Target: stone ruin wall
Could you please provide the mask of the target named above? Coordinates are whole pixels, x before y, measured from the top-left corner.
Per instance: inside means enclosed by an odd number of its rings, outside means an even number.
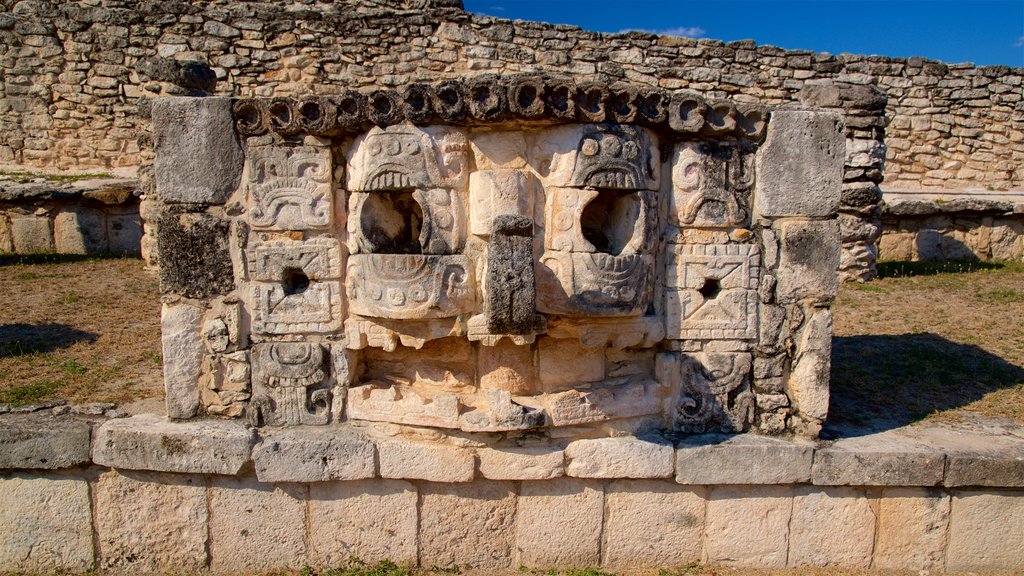
[[[218,94],[241,96],[291,95],[313,86],[326,91],[341,84],[359,88],[388,87],[480,73],[555,71],[584,79],[595,75],[670,89],[688,88],[711,96],[774,104],[795,101],[805,86],[827,80],[880,86],[890,97],[885,112],[889,120],[886,176],[888,188],[1007,189],[1024,187],[1024,110],[1021,97],[1022,71],[1001,66],[978,67],[912,58],[824,54],[756,45],[746,41],[727,43],[630,33],[623,35],[588,32],[571,27],[476,16],[460,11],[458,0],[408,1],[398,4],[363,0],[327,3],[282,1],[258,3],[154,1],[51,2],[3,0],[0,27],[4,81],[0,89],[0,161],[52,169],[92,169],[144,164],[150,149],[139,105],[169,78],[142,63],[156,56],[207,62],[217,74]]]

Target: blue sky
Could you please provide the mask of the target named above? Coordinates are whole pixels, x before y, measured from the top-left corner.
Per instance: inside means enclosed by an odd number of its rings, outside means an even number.
[[[817,1],[797,0],[560,0],[463,0],[467,11],[501,17],[576,25],[588,30],[612,32],[634,29],[692,37],[704,37],[728,41],[746,39],[790,49],[807,49],[836,54],[844,52],[893,56],[920,56],[950,62],[973,62],[979,65],[1001,64],[1024,67],[1024,0],[821,0]]]

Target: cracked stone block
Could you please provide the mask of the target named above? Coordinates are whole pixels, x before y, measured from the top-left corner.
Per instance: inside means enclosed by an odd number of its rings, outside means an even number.
[[[92,567],[94,560],[92,536],[93,532],[90,496],[88,482],[84,479],[61,476],[45,476],[17,473],[0,479],[0,529],[4,535],[0,542],[0,570],[15,572],[27,571],[40,572],[85,572]]]
[[[676,482],[689,485],[764,484],[795,484],[810,482],[814,449],[813,445],[777,439],[744,435],[731,436],[710,434],[685,437],[678,447],[676,465]]]
[[[869,500],[862,489],[847,487],[824,488],[803,486],[797,488],[793,503],[790,543],[789,566],[834,566],[865,569],[871,564],[875,527],[875,513]]]
[[[61,210],[54,218],[53,230],[56,252],[64,254],[89,254],[106,252],[108,248],[106,233],[105,215],[102,211],[83,207],[74,207]]]
[[[193,417],[197,412],[200,400],[198,384],[202,371],[204,349],[200,331],[203,314],[203,310],[196,306],[182,303],[177,305],[163,304],[161,319],[163,371],[165,391],[165,401],[167,416],[174,419],[187,419]]]
[[[939,489],[898,487],[884,489],[878,503],[878,524],[873,567],[892,570],[942,570],[945,562],[945,550],[951,498]]]
[[[488,236],[493,232],[493,222],[495,217],[502,215],[523,216],[532,220],[534,216],[534,199],[539,193],[539,183],[533,174],[524,170],[481,170],[471,173],[469,181],[470,215],[471,228],[470,232],[475,235]]]
[[[666,478],[671,476],[674,470],[674,452],[671,443],[661,439],[619,438],[579,439],[569,443],[565,450],[565,455],[567,460],[566,471],[567,476],[582,478]]]
[[[234,128],[234,121],[231,111],[232,99],[219,97],[191,98],[170,97],[157,99],[152,108],[154,143],[156,153],[155,170],[157,193],[165,203],[223,204],[238,186],[243,166],[243,152]]]
[[[479,463],[479,472],[482,477],[494,480],[542,480],[560,477],[564,475],[565,454],[563,450],[543,446],[538,447],[508,448],[504,447],[496,448],[482,448],[477,450],[477,456]]]
[[[706,558],[709,563],[748,567],[769,568],[781,568],[786,566],[790,539],[790,523],[793,495],[792,486],[716,486],[711,488],[706,511]]]
[[[954,492],[951,507],[945,569],[951,571],[1000,571],[1010,567],[1024,566],[1024,547],[1020,546],[1024,538],[1024,491],[1018,490],[997,491],[985,490],[960,490]]]
[[[780,259],[776,274],[776,298],[778,303],[790,303],[805,299],[813,299],[821,301],[832,301],[836,295],[839,283],[838,272],[841,254],[841,245],[839,239],[839,223],[834,220],[820,221],[787,221],[776,224],[780,239]]]
[[[436,482],[468,482],[473,479],[475,472],[475,457],[471,451],[459,447],[400,439],[377,440],[378,460],[381,477],[385,478],[426,480]]]
[[[270,431],[264,434],[261,440],[254,448],[252,453],[257,478],[263,482],[316,482],[332,480],[355,480],[375,477],[376,470],[374,443],[354,430],[331,430],[320,427],[303,427]]]
[[[20,254],[47,253],[55,251],[52,223],[48,217],[42,216],[15,216],[10,218],[10,227],[13,240],[14,252]]]
[[[69,468],[91,462],[91,427],[88,422],[77,418],[55,417],[46,413],[35,413],[20,415],[5,415],[0,421],[0,469],[54,469]]]

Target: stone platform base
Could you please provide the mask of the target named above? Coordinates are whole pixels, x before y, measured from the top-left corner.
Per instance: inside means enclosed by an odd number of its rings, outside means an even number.
[[[92,423],[64,418],[7,418],[0,423],[0,547],[0,570],[84,571],[93,566],[113,572],[176,572],[251,573],[287,568],[339,566],[351,559],[482,569],[603,566],[609,569],[684,566],[692,562],[762,567],[831,566],[917,569],[1014,571],[1024,564],[1024,437],[1012,431],[959,434],[940,428],[870,436],[818,444],[754,437],[700,436],[673,445],[663,439],[593,439],[557,446],[519,448],[434,442],[384,435],[382,430],[339,427],[318,435],[310,430],[254,431],[232,422],[169,423],[154,415]]]

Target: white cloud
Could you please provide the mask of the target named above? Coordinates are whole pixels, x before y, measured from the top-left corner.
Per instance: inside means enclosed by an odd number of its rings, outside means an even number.
[[[1018,40],[1014,45],[1015,49],[1016,48],[1024,47],[1024,36],[1021,36]]]
[[[675,27],[660,29],[648,29],[632,28],[620,30],[620,34],[632,31],[642,32],[666,36],[672,36],[690,38],[701,38],[706,34],[706,30],[702,28],[694,26],[695,27]]]

